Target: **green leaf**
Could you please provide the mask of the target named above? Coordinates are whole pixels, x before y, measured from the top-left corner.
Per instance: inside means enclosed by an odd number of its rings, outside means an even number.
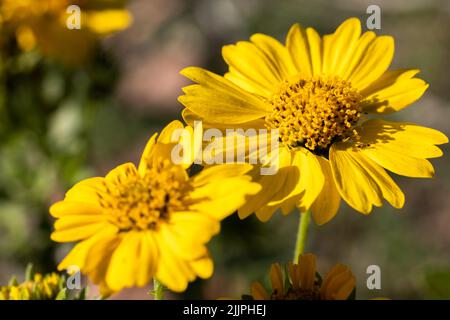
[[[8,284],[10,286],[17,286],[18,284],[18,282],[16,276],[12,276]]]
[[[68,299],[67,294],[67,289],[65,288],[61,290],[57,295],[55,299],[56,300],[66,300]]]
[[[85,288],[81,289],[81,291],[80,291],[76,300],[86,300],[87,291],[87,287],[83,287]]]
[[[28,281],[32,281],[34,278],[35,273],[33,264],[31,263],[29,263],[26,268],[25,275],[25,280]]]

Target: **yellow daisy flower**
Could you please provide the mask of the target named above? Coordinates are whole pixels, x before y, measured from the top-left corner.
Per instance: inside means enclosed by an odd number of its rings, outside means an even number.
[[[381,116],[401,110],[420,98],[429,85],[414,76],[420,71],[416,69],[388,70],[394,54],[394,39],[389,36],[377,36],[371,30],[362,34],[359,19],[351,18],[341,24],[334,33],[320,37],[314,29],[293,25],[289,31],[285,45],[264,34],[254,34],[249,40],[223,47],[222,54],[230,70],[223,76],[195,67],[186,68],[180,73],[197,83],[183,88],[185,95],[178,98],[185,107],[183,117],[188,124],[201,119],[204,127],[233,128],[278,129],[280,144],[279,154],[281,167],[275,175],[260,176],[255,169],[255,178],[263,187],[261,192],[250,199],[238,212],[242,219],[255,212],[260,220],[267,221],[279,207],[283,214],[288,214],[297,206],[303,213],[311,208],[315,222],[321,225],[333,218],[337,212],[342,198],[355,209],[364,214],[370,213],[373,206],[381,206],[383,198],[396,208],[404,206],[404,194],[387,173],[385,169],[397,174],[410,177],[433,177],[434,170],[428,158],[440,157],[442,153],[436,145],[447,143],[449,138],[438,131],[410,123],[368,118],[366,114]]]
[[[323,280],[318,276],[316,266],[316,256],[312,254],[299,255],[298,264],[289,263],[287,269],[286,282],[279,263],[272,265],[270,272],[270,280],[272,289],[269,293],[260,282],[253,283],[251,287],[251,295],[253,299],[258,300],[345,300],[349,298],[355,289],[356,281],[349,267],[342,264],[335,265],[327,274]]]
[[[123,8],[124,0],[114,0],[106,2],[97,0],[90,1],[76,0],[2,0],[0,4],[0,20],[4,22],[3,29],[14,33],[21,50],[28,51],[37,48],[44,54],[58,59],[68,64],[77,64],[83,62],[89,55],[97,38],[128,27],[131,21],[130,13]],[[76,21],[71,19],[73,12],[67,9],[72,5],[77,5],[80,9],[80,29],[74,29],[70,30],[67,26],[67,22]]]
[[[97,177],[84,180],[78,183],[67,192],[64,200],[52,205],[49,211],[56,219],[51,239],[58,242],[79,242],[58,266],[59,271],[75,265],[95,283],[100,285],[103,293],[116,292],[126,287],[145,286],[153,276],[171,290],[180,292],[185,290],[189,281],[193,281],[197,276],[204,278],[210,277],[213,271],[213,264],[205,245],[220,230],[220,220],[231,214],[240,206],[244,204],[246,195],[257,193],[261,189],[258,184],[250,182],[251,177],[243,175],[251,169],[251,165],[225,165],[208,168],[189,178],[185,167],[189,165],[175,165],[171,159],[171,151],[175,144],[170,142],[174,131],[184,127],[180,121],[173,121],[163,130],[157,139],[157,133],[151,137],[144,151],[138,167],[130,163],[123,164],[112,170],[104,177]]]
[[[27,280],[22,283],[13,283],[9,285],[0,287],[0,300],[53,300],[57,299],[59,293],[60,293],[64,290],[65,278],[55,273],[42,275],[42,274],[37,273],[33,275],[32,279]]]

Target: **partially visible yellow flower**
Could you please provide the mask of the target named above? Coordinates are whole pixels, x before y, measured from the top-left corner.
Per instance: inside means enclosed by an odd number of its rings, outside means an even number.
[[[298,264],[288,263],[288,274],[284,277],[279,263],[272,265],[270,272],[271,291],[268,292],[261,283],[257,282],[253,283],[251,287],[251,294],[254,300],[347,300],[355,289],[356,281],[349,267],[341,264],[337,264],[328,272],[323,280],[318,276],[316,266],[316,256],[312,254],[304,254],[299,257]]]
[[[186,68],[180,73],[197,83],[183,88],[185,94],[178,99],[186,108],[183,112],[184,120],[191,125],[194,120],[202,120],[205,128],[279,129],[280,146],[280,169],[277,174],[262,176],[255,170],[255,178],[263,187],[260,193],[250,199],[239,211],[239,217],[244,218],[255,212],[260,220],[267,221],[278,208],[286,215],[296,207],[303,211],[312,210],[314,220],[319,224],[325,223],[334,217],[340,205],[341,198],[360,213],[369,214],[374,206],[381,206],[384,199],[396,208],[404,207],[405,195],[385,170],[408,177],[432,177],[434,173],[433,165],[426,159],[441,157],[442,151],[436,146],[448,142],[448,138],[441,132],[414,124],[369,118],[366,114],[381,116],[400,111],[420,98],[428,87],[426,82],[414,76],[420,71],[416,69],[388,70],[394,55],[394,39],[389,36],[377,36],[371,30],[362,34],[360,21],[354,17],[342,23],[333,34],[321,36],[312,28],[304,28],[297,24],[290,28],[284,45],[268,35],[254,34],[249,40],[223,47],[222,56],[230,68],[224,77],[197,67]]]
[[[0,287],[0,300],[55,300],[63,288],[64,283],[65,285],[65,278],[55,273],[48,274],[44,275],[37,273],[35,273],[32,279],[24,281],[23,283],[17,284],[12,284]]]
[[[9,31],[15,35],[18,45],[24,52],[37,48],[44,54],[58,59],[68,64],[77,64],[83,62],[89,55],[95,44],[97,38],[126,28],[131,22],[131,17],[128,11],[123,7],[125,1],[119,0],[106,1],[94,0],[87,1],[77,0],[2,0],[0,4],[0,14],[3,25],[2,33]],[[72,5],[76,5],[81,9],[80,20],[80,30],[70,30],[67,26],[67,21],[71,21],[72,12],[66,10]]]
[[[126,287],[145,286],[153,276],[171,290],[179,292],[185,290],[189,282],[197,277],[206,278],[210,277],[213,271],[213,264],[205,244],[220,230],[220,220],[231,214],[244,204],[246,195],[254,194],[260,190],[260,185],[251,182],[251,177],[244,174],[251,169],[251,165],[224,165],[207,168],[190,178],[185,168],[190,164],[176,165],[171,161],[171,152],[175,144],[171,142],[173,131],[184,128],[180,121],[172,121],[161,133],[157,139],[157,133],[151,137],[144,151],[138,167],[131,163],[121,165],[109,172],[106,176],[87,179],[78,183],[66,193],[65,199],[53,205],[49,210],[56,219],[51,239],[58,242],[79,242],[57,267],[61,270],[75,264],[95,283],[100,285],[103,293],[116,292]]]

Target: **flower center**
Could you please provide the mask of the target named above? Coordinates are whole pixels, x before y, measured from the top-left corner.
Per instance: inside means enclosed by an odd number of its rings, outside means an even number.
[[[320,152],[320,149],[327,149],[333,141],[347,139],[351,137],[358,138],[354,125],[358,122],[361,114],[361,109],[360,105],[361,95],[352,87],[350,83],[337,77],[320,77],[300,78],[294,81],[283,81],[269,101],[273,107],[272,111],[265,119],[265,124],[268,129],[279,129],[280,142],[291,149],[302,145],[312,151]]]
[[[301,288],[297,289],[291,288],[285,293],[280,293],[276,291],[273,292],[271,296],[271,300],[320,300],[320,294],[319,289],[320,288],[316,287],[314,289],[310,290],[303,289]]]
[[[148,169],[145,176],[141,176],[135,168],[127,168],[124,174],[118,176],[112,184],[105,185],[107,191],[105,196],[99,195],[100,204],[110,213],[113,223],[117,225],[122,231],[155,229],[160,222],[169,220],[171,212],[186,210],[183,197],[186,185],[184,181],[180,179],[178,173],[179,168],[171,165],[169,160],[165,160]]]
[[[320,294],[318,290],[312,290],[298,289],[296,290],[292,289],[287,292],[285,297],[284,300],[320,300]]]

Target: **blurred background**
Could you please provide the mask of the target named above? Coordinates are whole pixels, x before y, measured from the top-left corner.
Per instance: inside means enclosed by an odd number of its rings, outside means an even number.
[[[0,0],[0,196],[0,284],[6,284],[12,274],[22,275],[27,263],[32,262],[40,272],[52,271],[71,246],[50,242],[52,220],[48,213],[48,205],[63,198],[64,192],[80,179],[106,173],[115,166],[128,161],[137,161],[148,138],[172,119],[180,119],[181,106],[176,100],[186,82],[178,71],[193,64],[224,74],[226,66],[221,57],[221,46],[242,40],[259,31],[283,40],[290,26],[295,22],[316,28],[320,33],[330,33],[346,18],[353,16],[361,18],[365,29],[367,5],[378,4],[381,8],[381,29],[376,33],[393,35],[397,41],[393,67],[418,68],[422,70],[421,77],[431,84],[421,100],[393,117],[438,129],[449,135],[450,97],[450,2],[443,0],[405,0],[383,1],[338,0],[332,1],[270,0],[136,0],[132,1],[108,0],[79,1],[57,0],[41,1],[55,7],[35,11],[36,0]],[[319,271],[324,275],[337,261],[349,265],[357,278],[357,298],[389,297],[395,299],[450,298],[450,185],[449,146],[444,145],[444,157],[433,160],[437,177],[425,180],[394,177],[406,194],[406,205],[401,211],[387,205],[375,209],[370,216],[364,216],[343,204],[336,218],[323,227],[311,226],[307,251],[317,254]],[[249,292],[251,281],[266,281],[271,262],[289,262],[293,252],[298,213],[285,217],[277,216],[267,223],[260,223],[254,216],[240,222],[235,214],[223,222],[222,231],[209,245],[215,261],[215,273],[211,279],[195,281],[185,293],[168,298],[199,298],[238,297]],[[120,15],[98,20],[87,30],[63,31],[51,25],[53,10],[60,10],[61,4],[76,3],[89,13],[115,10]],[[380,265],[382,289],[369,291],[366,286],[366,268],[371,264]],[[122,299],[149,299],[148,288],[128,289],[115,296]]]

